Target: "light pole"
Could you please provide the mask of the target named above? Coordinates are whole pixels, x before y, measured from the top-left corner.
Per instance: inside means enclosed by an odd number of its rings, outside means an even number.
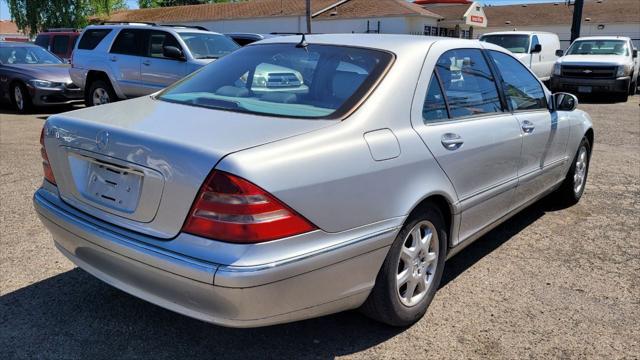
[[[306,0],[306,21],[307,29],[306,31],[309,35],[311,32],[311,0]]]
[[[582,15],[584,0],[574,0],[574,7],[572,23],[571,30],[571,43],[580,36],[580,32]]]

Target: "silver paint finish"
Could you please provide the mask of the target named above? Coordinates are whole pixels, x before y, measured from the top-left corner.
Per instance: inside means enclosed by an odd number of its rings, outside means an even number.
[[[420,302],[426,295],[432,285],[437,269],[439,253],[439,242],[437,232],[433,224],[428,221],[422,221],[415,225],[410,231],[405,238],[397,261],[396,288],[397,294],[402,304],[408,307],[414,306]]]
[[[225,325],[252,326],[300,319],[359,306],[366,298],[388,250],[408,215],[425,199],[437,195],[450,206],[449,256],[557,186],[568,170],[567,154],[574,154],[585,133],[591,128],[590,118],[582,111],[503,114],[450,121],[426,126],[422,119],[422,106],[435,61],[443,52],[455,48],[500,48],[474,41],[390,35],[308,35],[309,42],[380,48],[397,54],[395,63],[367,99],[343,121],[289,119],[222,111],[169,103],[146,97],[53,116],[46,123],[45,144],[59,187],[45,183],[35,196],[36,208],[67,256],[101,279],[152,302],[187,315]],[[319,227],[316,231],[260,244],[231,244],[179,232],[202,182],[213,168],[238,175],[263,188]],[[72,159],[78,154],[106,163],[144,172],[143,190],[155,173],[164,181],[162,189],[140,197],[138,207],[156,208],[151,220],[147,211],[120,214],[81,197]],[[269,39],[264,41],[297,43],[300,36]],[[108,144],[98,146],[97,135],[108,131]]]

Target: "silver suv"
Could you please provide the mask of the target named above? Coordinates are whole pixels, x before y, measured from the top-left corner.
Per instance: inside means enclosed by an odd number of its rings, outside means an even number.
[[[151,23],[91,25],[85,29],[73,52],[70,74],[73,83],[84,90],[86,106],[91,106],[103,104],[118,100],[151,94],[171,84],[212,61],[233,51],[240,46],[224,35],[208,31],[204,28],[179,25],[156,25]]]

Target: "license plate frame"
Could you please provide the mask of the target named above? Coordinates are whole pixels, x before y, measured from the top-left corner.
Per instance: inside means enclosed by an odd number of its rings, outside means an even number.
[[[137,207],[144,179],[144,174],[133,170],[101,162],[93,161],[89,164],[86,189],[86,196],[92,201],[103,206],[109,207],[117,211],[128,213],[134,212]]]
[[[578,89],[577,89],[579,93],[591,93],[592,91],[592,86],[578,86]]]

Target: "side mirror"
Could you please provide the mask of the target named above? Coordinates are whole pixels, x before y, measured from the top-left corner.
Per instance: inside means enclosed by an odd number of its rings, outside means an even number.
[[[632,52],[632,54],[633,58],[637,58],[638,56],[638,51],[637,49],[633,49]]]
[[[562,57],[564,55],[564,51],[560,49],[559,49],[555,51],[555,55],[558,57]]]
[[[533,54],[534,53],[540,53],[542,51],[542,47],[541,44],[536,44],[531,50],[530,52]]]
[[[184,60],[184,56],[182,51],[178,48],[174,46],[164,46],[163,49],[163,56],[167,58],[179,60]]]
[[[554,107],[555,110],[560,111],[572,111],[576,109],[578,105],[578,101],[577,97],[568,93],[564,93],[554,93],[552,96]]]

